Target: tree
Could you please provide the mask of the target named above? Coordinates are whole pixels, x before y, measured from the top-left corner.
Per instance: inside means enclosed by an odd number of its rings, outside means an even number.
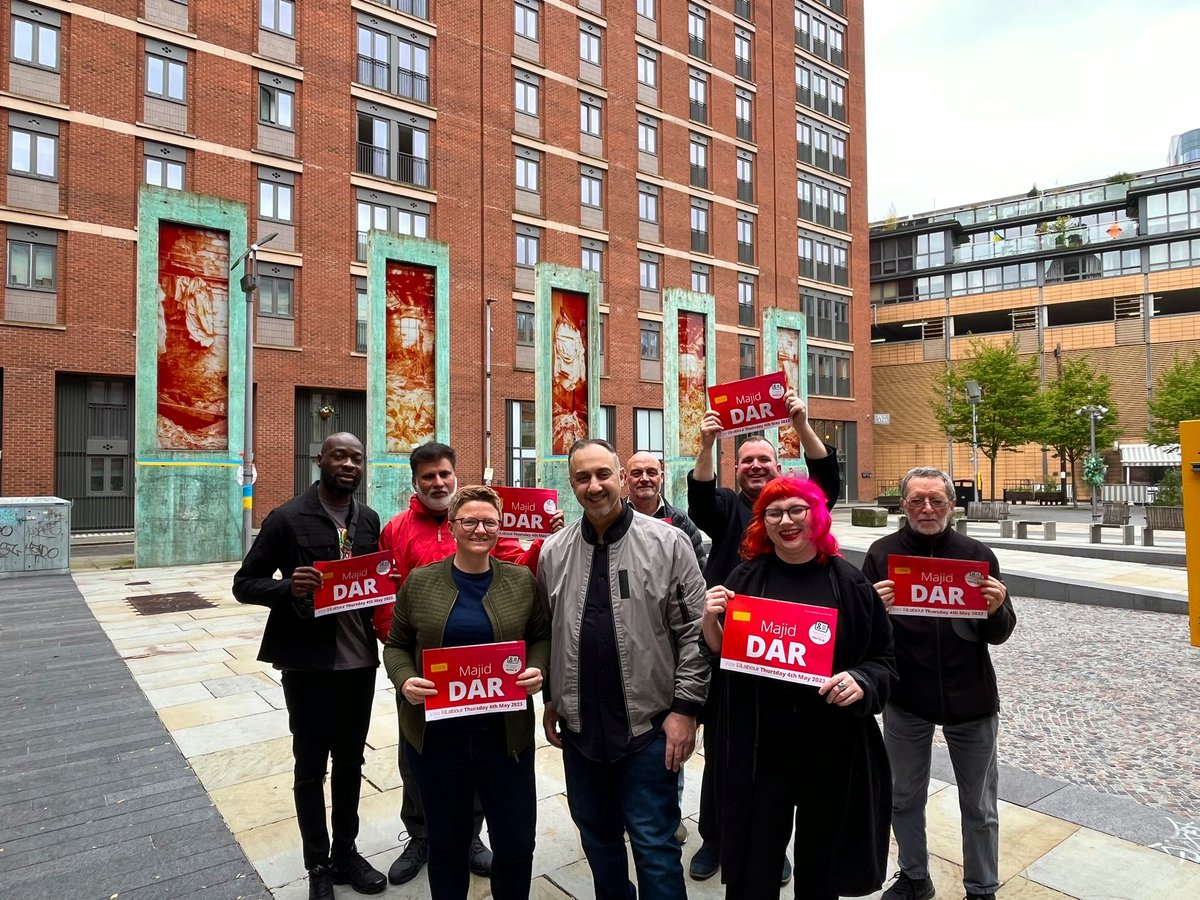
[[[1147,433],[1147,442],[1160,446],[1173,447],[1179,444],[1179,422],[1200,418],[1200,354],[1195,354],[1189,359],[1182,359],[1177,356],[1171,366],[1161,373],[1156,383],[1153,396],[1149,403],[1149,427]]]
[[[996,497],[996,460],[1000,452],[1011,452],[1035,439],[1041,423],[1038,365],[1036,356],[1023,361],[1018,354],[1016,341],[999,347],[978,339],[970,345],[971,357],[962,361],[957,368],[947,367],[937,381],[936,396],[932,403],[933,412],[942,431],[955,443],[972,445],[972,412],[966,396],[966,382],[974,379],[980,386],[982,395],[977,414],[978,447],[990,462],[990,496]]]
[[[1093,405],[1101,405],[1110,408],[1105,417],[1096,423],[1096,447],[1109,446],[1119,435],[1116,412],[1111,399],[1111,383],[1108,375],[1096,373],[1086,358],[1077,358],[1063,361],[1056,379],[1045,386],[1042,397],[1042,418],[1039,436],[1042,442],[1053,448],[1065,471],[1069,463],[1073,497],[1078,497],[1076,463],[1090,454],[1090,417],[1077,413],[1082,407]],[[1063,478],[1063,491],[1067,487]]]

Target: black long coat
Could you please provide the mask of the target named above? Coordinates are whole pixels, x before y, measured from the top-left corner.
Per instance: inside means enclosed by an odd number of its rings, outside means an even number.
[[[841,711],[858,725],[849,729],[828,750],[829,761],[838,763],[819,773],[821,779],[844,777],[844,802],[834,808],[808,810],[807,814],[824,820],[837,836],[833,886],[842,895],[862,895],[878,890],[886,875],[892,805],[891,772],[883,741],[874,716],[883,709],[896,677],[890,620],[874,588],[857,569],[843,559],[834,557],[826,564],[838,613],[833,672],[850,671],[864,690],[864,699]],[[721,804],[721,863],[726,883],[738,883],[746,856],[744,843],[752,810],[749,803],[758,760],[766,753],[788,754],[788,748],[761,746],[758,741],[760,715],[758,677],[715,669],[714,676],[724,682],[719,711],[724,741],[718,754],[717,789]],[[724,584],[737,593],[762,596],[770,554],[737,566]]]

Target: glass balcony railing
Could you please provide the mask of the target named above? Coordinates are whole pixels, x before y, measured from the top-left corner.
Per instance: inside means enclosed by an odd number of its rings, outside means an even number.
[[[1068,228],[1064,231],[1049,230],[1043,234],[1023,236],[1016,238],[965,244],[955,248],[953,257],[954,263],[966,263],[1036,253],[1042,253],[1074,247],[1093,246],[1099,244],[1110,244],[1138,236],[1137,222],[1132,220],[1122,222],[1106,223],[1093,226]]]

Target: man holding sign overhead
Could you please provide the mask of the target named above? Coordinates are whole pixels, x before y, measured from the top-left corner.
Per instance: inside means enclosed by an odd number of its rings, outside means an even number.
[[[293,740],[295,805],[309,883],[309,900],[333,900],[332,884],[351,884],[357,892],[374,894],[384,890],[387,880],[357,852],[359,789],[379,657],[371,625],[372,608],[362,604],[393,597],[387,565],[382,573],[348,561],[377,552],[380,527],[378,514],[352,498],[364,472],[363,444],[352,434],[338,433],[326,438],[316,459],[321,477],[306,492],[270,512],[233,582],[233,594],[239,602],[266,606],[270,609],[258,658],[282,670],[282,684]],[[344,596],[337,598],[317,564],[343,560],[363,577],[346,573]],[[332,757],[332,844],[327,827],[323,783]],[[388,585],[382,597],[368,597],[377,585]],[[344,600],[344,611],[322,614]]]
[[[901,869],[885,900],[927,900],[936,892],[929,874],[925,821],[933,732],[941,724],[956,778],[963,828],[964,886],[969,900],[993,900],[999,887],[998,862],[999,841],[997,791],[998,688],[988,648],[1005,642],[1015,628],[1016,616],[993,552],[981,542],[959,534],[950,525],[956,493],[949,475],[935,468],[912,468],[901,480],[900,491],[907,522],[900,530],[873,543],[862,567],[892,615],[899,682],[884,713],[885,737],[894,777],[893,822]]]

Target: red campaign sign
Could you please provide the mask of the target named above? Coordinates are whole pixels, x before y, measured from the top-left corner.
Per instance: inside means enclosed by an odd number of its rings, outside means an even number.
[[[721,436],[726,437],[792,423],[784,399],[787,388],[786,375],[782,372],[774,372],[707,388],[710,407],[720,415],[723,428]]]
[[[425,699],[425,721],[497,712],[518,711],[526,709],[529,692],[515,683],[525,667],[525,641],[505,642],[423,650],[422,661],[425,678],[435,684],[438,693]]]
[[[888,555],[888,576],[895,584],[895,601],[890,610],[890,614],[942,617],[987,618],[987,602],[980,589],[989,575],[988,562],[977,561]]]
[[[727,605],[721,653],[721,668],[791,682],[820,686],[831,676],[837,619],[837,609],[735,594]]]
[[[316,561],[314,565],[322,574],[322,585],[314,595],[314,616],[321,616],[394,602],[396,597],[396,587],[390,575],[394,564],[391,550],[332,561]]]
[[[496,490],[502,501],[503,507],[499,537],[526,539],[544,538],[550,534],[550,519],[557,508],[557,489],[505,487],[496,486]]]

